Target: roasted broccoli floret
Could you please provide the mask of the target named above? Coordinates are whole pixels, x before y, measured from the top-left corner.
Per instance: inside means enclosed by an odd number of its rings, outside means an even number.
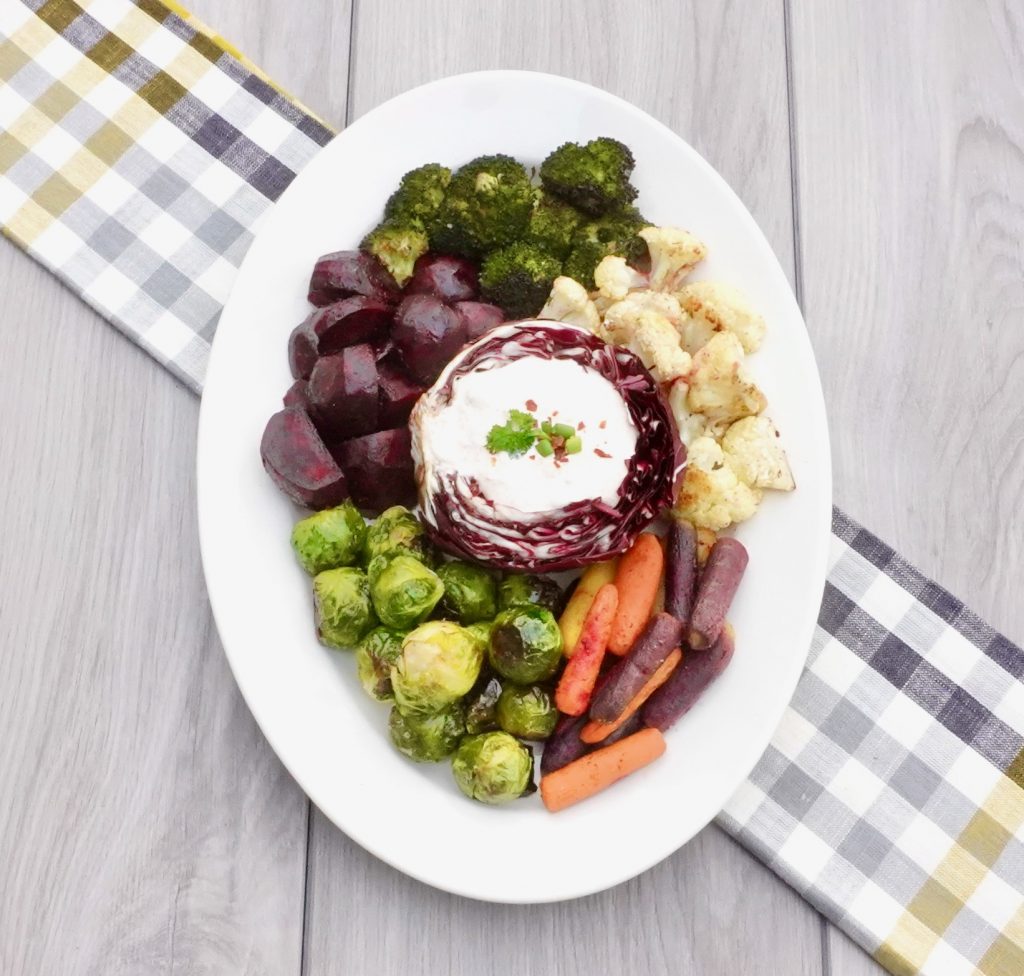
[[[575,244],[564,263],[563,270],[564,275],[577,281],[588,291],[592,291],[596,287],[594,279],[594,270],[604,257],[614,253],[614,248],[607,244],[583,240]]]
[[[554,280],[561,272],[561,261],[535,245],[519,242],[488,254],[482,265],[480,275],[480,285],[483,296],[503,309],[510,319],[525,318],[536,315],[544,305]]]
[[[621,257],[634,264],[647,256],[647,245],[637,232],[650,224],[635,207],[629,206],[584,223],[577,230],[573,238],[571,250],[565,261],[563,273],[579,282],[589,290],[595,289],[594,270],[603,258],[610,255]]]
[[[628,206],[638,193],[629,181],[635,162],[631,152],[622,142],[602,136],[584,145],[566,143],[555,150],[543,161],[540,170],[541,181],[546,189],[587,213],[597,216]]]
[[[650,225],[636,207],[629,206],[619,210],[614,211],[580,226],[574,238],[574,245],[586,241],[612,245],[609,253],[626,258],[627,262],[634,263],[648,255],[646,242],[637,234],[642,229]]]
[[[570,251],[573,238],[583,218],[579,211],[571,205],[549,194],[539,190],[536,203],[530,217],[525,237],[526,242],[538,245],[559,259],[564,259]]]
[[[392,275],[400,287],[411,277],[416,260],[428,250],[429,244],[427,233],[419,220],[408,218],[392,218],[384,221],[365,236],[360,246],[364,250],[374,255]]]
[[[523,236],[533,207],[534,191],[525,168],[513,158],[504,154],[476,158],[456,172],[438,214],[429,226],[432,249],[439,252],[478,258],[489,251],[509,245]]]
[[[421,221],[425,226],[429,225],[440,207],[452,177],[451,170],[437,163],[431,163],[409,171],[402,178],[398,188],[387,201],[384,213],[385,217],[406,220],[412,219]]]

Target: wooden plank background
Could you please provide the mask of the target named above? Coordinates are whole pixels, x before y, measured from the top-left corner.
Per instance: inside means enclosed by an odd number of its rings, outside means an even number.
[[[195,398],[13,247],[0,247],[0,291],[7,300],[0,335],[0,465],[4,542],[0,581],[0,972],[23,974],[478,974],[742,972],[866,976],[882,970],[714,826],[648,874],[604,894],[552,907],[494,907],[438,893],[384,866],[349,841],[310,806],[267,747],[228,673],[205,599],[194,516]],[[1016,639],[1024,641],[1024,605],[1019,598],[1024,551],[1024,247],[1024,12],[1018,3],[790,1],[732,3],[585,0],[343,0],[195,0],[196,11],[326,119],[341,125],[412,85],[456,71],[521,66],[566,74],[600,85],[638,104],[687,138],[733,185],[764,229],[800,293],[823,374],[833,434],[837,502]]]

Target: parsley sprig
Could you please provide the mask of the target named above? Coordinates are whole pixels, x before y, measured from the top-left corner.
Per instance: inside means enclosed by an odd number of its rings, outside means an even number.
[[[539,456],[562,458],[569,455],[582,451],[582,440],[572,425],[557,423],[548,420],[538,424],[536,418],[529,413],[511,408],[505,425],[494,425],[488,433],[486,445],[489,452],[493,454],[505,452],[514,457],[520,456],[535,445]]]

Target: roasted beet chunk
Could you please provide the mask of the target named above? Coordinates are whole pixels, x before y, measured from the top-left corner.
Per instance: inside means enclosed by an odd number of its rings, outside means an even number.
[[[396,312],[392,336],[398,354],[408,374],[416,381],[424,385],[432,383],[447,363],[466,341],[466,326],[461,316],[452,308],[432,295],[412,295],[402,301]]]
[[[337,447],[335,453],[346,474],[353,500],[360,508],[377,513],[393,505],[413,503],[416,495],[410,433],[407,427],[382,431],[344,442]]]
[[[371,432],[378,428],[378,375],[374,352],[369,344],[346,347],[335,355],[320,357],[310,377],[308,391],[312,415],[329,440],[347,439]]]
[[[304,380],[308,379],[316,362],[318,355],[316,337],[310,328],[308,320],[295,327],[289,337],[288,344],[288,356],[291,373],[294,378]]]
[[[412,276],[405,286],[405,294],[430,294],[450,303],[474,299],[478,294],[478,276],[476,267],[473,263],[465,259],[453,256],[427,254],[417,260]]]
[[[344,474],[327,449],[306,412],[300,407],[288,407],[272,416],[268,422],[261,441],[261,456],[265,469],[280,489],[296,503],[312,509],[321,509],[336,506],[349,497]]]
[[[298,378],[292,385],[283,397],[283,403],[285,407],[291,407],[295,406],[307,409],[309,405],[307,386],[307,382]]]
[[[315,336],[319,355],[331,355],[346,347],[374,341],[383,338],[392,321],[394,308],[386,302],[362,295],[354,295],[319,309],[312,313],[309,319],[309,327]]]
[[[411,380],[397,367],[385,361],[379,364],[379,424],[386,429],[396,427],[406,423],[414,405],[424,388]]]
[[[465,323],[467,331],[467,341],[474,340],[490,329],[504,322],[506,318],[501,308],[495,305],[473,301],[464,301],[455,303],[454,307]]]
[[[373,256],[360,251],[340,251],[321,256],[315,264],[309,284],[308,299],[314,305],[322,307],[354,294],[362,295],[384,301],[394,302],[398,295],[398,287],[393,278]]]

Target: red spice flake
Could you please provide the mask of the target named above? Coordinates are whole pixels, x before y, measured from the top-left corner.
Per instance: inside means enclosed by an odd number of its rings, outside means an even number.
[[[527,399],[525,404],[527,412],[535,412],[538,408],[537,403],[532,399]]]
[[[598,425],[600,429],[605,429],[607,425],[607,421],[606,420],[602,420]]]
[[[582,420],[578,424],[576,430],[581,431],[585,430],[585,424]]]
[[[606,459],[610,459],[612,456],[608,453],[598,448],[594,448],[594,453],[599,457]]]

